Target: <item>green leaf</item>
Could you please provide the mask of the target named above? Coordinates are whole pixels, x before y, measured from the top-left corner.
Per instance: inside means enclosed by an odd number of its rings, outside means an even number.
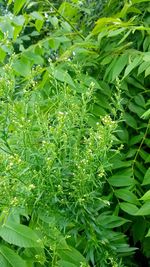
[[[136,3],[149,2],[149,0],[132,0],[133,5],[135,3]]]
[[[139,202],[135,194],[130,191],[128,190],[130,189],[117,189],[119,190],[115,190],[114,193],[116,197],[121,199],[127,202],[134,204],[139,204]]]
[[[145,111],[144,109],[136,104],[135,104],[132,102],[128,104],[130,105],[128,106],[131,112],[132,111],[134,113],[136,113],[140,118],[142,116]]]
[[[129,221],[125,219],[118,216],[104,214],[102,213],[98,218],[98,223],[104,227],[104,228],[111,229],[117,227],[119,227]]]
[[[64,261],[71,262],[69,263],[76,264],[74,265],[79,267],[81,264],[82,263],[86,263],[86,260],[85,259],[80,252],[76,249],[70,246],[68,250],[66,248],[66,250],[64,249],[58,250],[58,253],[61,259]]]
[[[96,23],[96,26],[94,28],[92,32],[93,35],[97,34],[102,31],[104,27],[107,27],[107,25],[111,25],[115,24],[113,25],[117,24],[117,25],[121,23],[121,20],[117,18],[109,17],[110,18],[106,17],[102,17],[104,18],[100,18]]]
[[[75,85],[71,77],[66,70],[64,70],[60,68],[55,68],[53,72],[53,74],[54,78],[60,81],[68,84],[72,86],[73,87],[75,87]],[[51,71],[52,70],[48,68],[48,70],[52,75]]]
[[[135,129],[137,129],[137,122],[134,118],[133,116],[126,112],[123,117],[123,118],[129,126]]]
[[[41,247],[42,245],[42,244],[35,232],[30,228],[24,225],[18,224],[14,222],[9,222],[5,224],[3,224],[0,228],[0,236],[7,242],[14,245],[22,247]]]
[[[122,71],[127,64],[128,60],[128,54],[122,54],[115,63],[112,70],[112,81],[116,79]]]
[[[36,11],[35,11],[31,13],[30,12],[30,16],[34,19],[39,20],[43,20],[43,18],[42,14]]]
[[[27,58],[23,57],[22,58],[15,61],[13,65],[14,69],[15,70],[17,74],[19,74],[24,77],[26,77],[30,75],[31,69],[31,64],[29,60]]]
[[[146,185],[150,184],[150,167],[149,167],[145,174],[144,179],[142,185]]]
[[[135,179],[131,178],[132,174],[132,169],[128,169],[126,170],[118,171],[116,174],[109,178],[108,177],[108,181],[112,186],[119,187],[129,186],[134,184],[134,180]]]
[[[137,136],[130,137],[132,138],[129,140],[129,145],[132,146],[140,142],[142,139],[144,135],[144,133],[140,133],[142,134],[138,134]]]
[[[0,62],[4,63],[3,62],[6,56],[6,52],[0,47]]]
[[[0,245],[0,266],[3,267],[27,267],[25,261],[16,253],[11,249],[6,246],[2,245]]]
[[[145,103],[146,105],[144,97],[143,98],[142,94],[139,94],[135,96],[134,99],[135,103],[140,106],[144,108],[145,108]]]
[[[140,200],[144,200],[145,201],[150,200],[150,190],[148,190],[140,199]]]
[[[141,118],[146,119],[150,118],[150,109],[147,110],[147,111],[142,114]]]
[[[138,75],[145,71],[145,69],[146,71],[149,66],[150,66],[150,62],[144,62],[141,64],[140,65],[138,69]]]
[[[129,75],[131,71],[141,63],[142,59],[142,57],[140,56],[136,56],[132,62],[127,66],[125,70],[124,77],[122,78],[124,78]]]
[[[134,206],[136,205],[129,203],[123,202],[121,203],[120,204],[120,208],[127,213],[131,215],[137,215],[138,210],[137,206]]]
[[[145,76],[146,78],[149,74],[150,76],[150,65],[145,71]]]
[[[150,201],[146,201],[146,204],[145,202],[141,208],[140,208],[136,214],[137,216],[140,215],[138,216],[143,216],[150,215]]]
[[[18,14],[23,6],[26,2],[26,0],[15,0],[14,3],[14,14]]]

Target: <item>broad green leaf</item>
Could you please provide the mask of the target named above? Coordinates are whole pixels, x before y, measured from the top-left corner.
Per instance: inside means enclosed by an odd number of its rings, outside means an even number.
[[[150,167],[149,167],[145,174],[144,179],[142,185],[146,185],[150,184]]]
[[[144,200],[145,201],[150,200],[150,190],[148,190],[140,199],[140,200]]]
[[[133,128],[136,129],[137,129],[137,122],[133,116],[126,112],[123,117],[124,121],[125,120],[127,124],[128,125]]]
[[[112,81],[116,79],[122,71],[127,64],[128,60],[128,54],[122,54],[115,63],[112,70]]]
[[[48,68],[48,70],[53,76],[54,74],[54,78],[60,81],[70,85],[73,87],[75,87],[75,85],[71,77],[66,70],[64,70],[60,68],[55,68],[53,72],[54,73],[51,73],[51,69]]]
[[[91,109],[90,111],[93,112],[91,113],[99,117],[101,116],[105,116],[107,113],[105,109],[96,104],[94,104]]]
[[[127,213],[131,215],[137,215],[138,209],[136,205],[129,203],[123,202],[121,203],[120,204],[120,208]]]
[[[134,185],[134,179],[132,177],[132,169],[128,169],[126,170],[118,171],[116,174],[109,178],[108,177],[108,182],[113,186],[118,187],[122,187],[127,186]]]
[[[42,20],[36,20],[35,25],[36,30],[39,32],[41,31],[44,21]]]
[[[41,241],[35,232],[30,228],[24,225],[18,224],[14,222],[8,222],[7,224],[3,224],[0,228],[0,236],[7,242],[14,245],[22,247],[42,247],[42,245]]]
[[[136,104],[132,102],[128,104],[130,105],[128,106],[131,112],[132,111],[134,113],[136,113],[140,118],[142,116],[145,111],[146,110]]]
[[[146,105],[145,100],[142,94],[138,94],[138,95],[134,97],[134,99],[135,103],[144,108],[145,108],[145,103]]]
[[[127,202],[134,204],[139,204],[139,202],[135,194],[130,191],[128,190],[130,189],[117,189],[119,190],[115,190],[114,193],[116,197],[121,199]]]
[[[122,78],[124,78],[130,74],[130,72],[140,64],[142,60],[142,57],[138,55],[139,56],[136,56],[132,62],[127,66],[125,70],[124,77]]]
[[[8,247],[4,245],[0,245],[0,266],[3,267],[27,267],[27,266],[24,260],[16,253],[11,249]]]
[[[22,58],[15,61],[13,65],[13,67],[17,74],[19,74],[24,77],[26,77],[30,75],[31,69],[31,64],[29,60],[27,58],[23,57]]]
[[[29,50],[25,52],[24,51],[23,56],[25,59],[26,60],[32,63],[32,64],[36,64],[41,65],[45,62],[44,61],[43,57],[38,54],[33,50],[31,51]]]
[[[141,208],[140,208],[136,214],[136,215],[143,216],[150,215],[150,201],[146,201],[146,204],[145,202]]]
[[[23,6],[26,2],[26,0],[15,0],[14,3],[14,13],[17,14],[18,14]]]
[[[66,2],[63,2],[60,6],[58,10],[60,14],[69,19],[73,19],[73,20],[77,17],[79,16],[79,12],[78,8],[74,7],[76,6],[71,4],[71,3],[64,1]]]

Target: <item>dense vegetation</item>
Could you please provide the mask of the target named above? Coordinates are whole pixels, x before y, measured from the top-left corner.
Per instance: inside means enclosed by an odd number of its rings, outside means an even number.
[[[5,267],[108,267],[145,267],[150,265],[150,141],[149,137],[150,133],[150,0],[110,0],[106,1],[78,0],[59,1],[1,0],[0,7],[0,194],[0,266]]]

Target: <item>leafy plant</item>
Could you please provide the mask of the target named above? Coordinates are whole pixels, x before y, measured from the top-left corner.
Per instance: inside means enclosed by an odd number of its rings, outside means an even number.
[[[1,238],[0,255],[0,262],[2,266],[27,266],[76,267],[95,266],[99,267],[111,266],[115,267],[132,266],[139,266],[133,254],[148,262],[150,229],[149,220],[149,157],[148,153],[149,141],[149,62],[149,9],[145,1],[114,1],[103,2],[100,6],[96,1],[69,1],[53,3],[49,1],[10,1],[6,4],[2,1],[4,11],[0,18],[0,86],[1,108],[0,112],[1,186],[0,192],[1,198],[0,205],[1,215],[0,234]],[[93,13],[93,8],[100,11],[100,18]]]

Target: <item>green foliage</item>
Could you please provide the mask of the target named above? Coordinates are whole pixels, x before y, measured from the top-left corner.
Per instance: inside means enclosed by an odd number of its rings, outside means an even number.
[[[150,145],[149,138],[150,125],[149,116],[150,105],[149,96],[150,69],[149,34],[149,8],[146,1],[105,1],[99,5],[94,1],[39,1],[16,1],[8,1],[7,5],[2,1],[4,11],[0,18],[0,150],[1,174],[0,181],[1,185],[0,194],[0,235],[1,239],[0,250],[0,266],[22,266],[79,267],[94,266],[101,267],[110,266],[114,267],[133,266],[139,266],[134,257],[135,252],[139,247],[143,255],[149,259],[150,225],[149,219],[150,213],[150,174],[148,149]]]

